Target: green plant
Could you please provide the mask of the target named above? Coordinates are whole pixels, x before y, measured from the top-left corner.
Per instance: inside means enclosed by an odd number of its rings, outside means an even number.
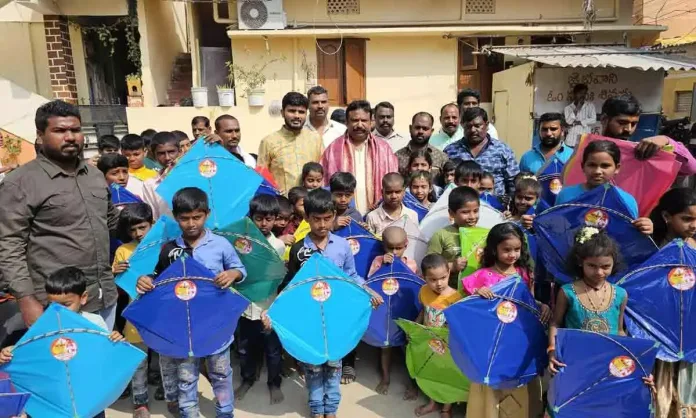
[[[234,87],[234,85],[229,83],[225,83],[227,84],[217,85],[216,84],[216,88],[219,90],[226,89],[226,90],[233,89]]]
[[[226,64],[229,70],[229,74],[228,78],[232,84],[239,85],[243,92],[242,97],[249,97],[254,90],[261,88],[265,85],[267,78],[265,72],[266,68],[273,63],[285,61],[286,58],[284,56],[268,59],[262,56],[260,61],[249,67],[244,66],[230,62]]]

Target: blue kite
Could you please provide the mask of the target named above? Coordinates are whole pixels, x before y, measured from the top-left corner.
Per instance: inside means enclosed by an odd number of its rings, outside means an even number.
[[[172,219],[166,216],[161,216],[137,246],[129,259],[129,268],[115,278],[115,283],[129,295],[131,299],[136,299],[138,295],[136,288],[138,278],[144,275],[148,275],[153,273],[158,261],[162,246],[168,242],[175,239],[181,235],[181,230],[178,224]]]
[[[626,310],[626,326],[630,335],[655,341],[661,344],[657,357],[666,362],[684,361],[696,364],[696,288],[696,251],[679,238],[666,246],[640,266],[622,277],[617,283],[628,292],[628,300]]]
[[[371,306],[369,293],[348,276],[328,259],[316,253],[309,258],[268,310],[268,316],[285,350],[293,357],[301,362],[314,365],[320,365],[330,361],[338,361],[354,349],[367,329],[370,320]]]
[[[561,162],[555,155],[553,158],[548,161],[537,171],[536,176],[538,181],[542,187],[542,193],[539,200],[542,208],[547,208],[555,206],[557,197],[562,189],[562,175],[565,164]]]
[[[92,418],[115,402],[129,383],[137,367],[145,357],[144,353],[130,344],[123,342],[115,343],[109,340],[110,332],[94,324],[82,316],[58,304],[51,304],[13,348],[13,360],[4,365],[0,369],[9,375],[13,385],[19,390],[32,394],[26,404],[26,412],[34,417]]]
[[[0,373],[1,377],[0,378],[0,418],[4,418],[19,417],[24,412],[25,406],[31,394],[26,392],[17,392],[15,388],[12,384],[9,376],[4,373]]]
[[[176,192],[185,187],[196,187],[206,192],[208,196],[211,213],[206,224],[210,229],[216,229],[234,222],[245,216],[249,209],[249,203],[263,182],[263,177],[240,161],[219,144],[208,145],[203,141],[197,141],[193,146],[174,167],[156,190],[171,208],[172,199]],[[234,190],[229,189],[235,184]]]
[[[280,196],[281,194],[269,181],[264,178],[263,178],[261,183],[255,193],[255,195],[259,195],[264,194],[274,196]]]
[[[381,241],[372,233],[353,219],[351,219],[349,225],[334,231],[335,234],[347,239],[350,245],[355,261],[356,270],[359,276],[363,278],[367,277],[371,265],[376,257],[383,254],[383,249]]]
[[[643,234],[632,225],[633,220],[628,209],[614,186],[606,184],[595,188],[581,195],[577,200],[550,208],[534,218],[533,223],[538,251],[548,271],[560,283],[570,283],[575,279],[566,272],[567,257],[574,243],[577,232],[587,226],[605,230],[618,244],[625,267],[609,279],[614,283],[627,268],[632,269],[644,262],[659,249],[651,238]]]
[[[403,205],[406,207],[415,211],[418,216],[418,223],[428,214],[429,209],[419,202],[417,198],[408,191],[404,194]]]
[[[120,186],[113,182],[110,186],[112,204],[117,207],[122,207],[129,204],[142,203],[142,200],[137,196],[125,188]]]
[[[449,342],[453,358],[458,367],[471,381],[490,386],[495,389],[512,389],[526,384],[536,377],[542,374],[548,363],[546,348],[548,341],[536,302],[527,285],[519,275],[514,275],[495,285],[491,289],[496,297],[490,300],[477,296],[471,296],[445,309],[444,314],[450,329],[450,338]]]
[[[191,257],[183,256],[165,270],[153,281],[154,289],[131,303],[123,312],[123,317],[136,327],[145,344],[159,354],[174,358],[205,357],[217,352],[231,342],[240,316],[249,305],[249,301],[232,288],[222,289],[214,284],[215,274]]]
[[[485,192],[480,194],[480,201],[487,204],[498,211],[503,212],[505,211],[505,208],[498,197],[489,192]]]
[[[371,346],[380,347],[401,346],[406,344],[405,334],[399,326],[394,321],[398,319],[403,319],[414,321],[422,310],[422,306],[418,298],[419,290],[426,283],[401,260],[397,256],[392,263],[382,265],[366,282],[367,286],[383,297],[384,303],[372,311],[368,328],[362,340]]]
[[[654,365],[658,346],[650,340],[595,333],[589,331],[570,329],[559,329],[556,338],[556,357],[562,363],[566,364],[551,381],[548,393],[548,412],[552,418],[601,418],[614,417],[647,418],[652,416],[651,393],[642,379],[649,376]]]

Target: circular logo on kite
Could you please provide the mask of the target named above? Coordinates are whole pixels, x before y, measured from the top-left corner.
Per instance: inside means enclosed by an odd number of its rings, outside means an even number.
[[[609,224],[609,219],[608,214],[604,211],[600,209],[592,209],[586,213],[585,218],[585,224],[588,226],[595,227],[601,229],[605,228]]]
[[[475,250],[475,255],[476,259],[480,262],[483,256],[484,252],[484,248],[481,246],[477,246]]]
[[[237,252],[243,254],[249,254],[252,250],[252,245],[250,241],[244,238],[240,237],[241,238],[237,238],[234,242],[234,246]]]
[[[192,281],[186,280],[182,280],[176,284],[175,289],[175,293],[176,297],[183,301],[187,301],[192,299],[196,296],[197,288],[196,284]]]
[[[691,268],[683,267],[676,267],[669,272],[668,277],[669,282],[672,287],[678,290],[684,291],[692,289],[696,283],[696,276]]]
[[[562,188],[562,184],[560,179],[556,178],[552,179],[549,185],[550,192],[556,195],[560,192]]]
[[[330,285],[326,282],[322,281],[318,281],[312,285],[311,290],[311,297],[315,300],[319,302],[324,302],[330,298],[331,294],[331,290]]]
[[[210,178],[216,175],[217,171],[217,164],[211,159],[203,159],[199,164],[199,172],[202,176],[206,178]]]
[[[350,246],[352,254],[355,255],[360,251],[360,243],[355,239],[348,239],[348,242]]]
[[[624,378],[629,376],[635,371],[636,367],[635,361],[631,358],[627,356],[616,356],[610,363],[609,367],[610,373],[614,376],[618,378]]]
[[[509,323],[513,322],[516,318],[518,313],[516,307],[513,302],[507,301],[502,301],[496,309],[496,313],[500,321],[504,323]]]
[[[382,283],[382,289],[383,293],[389,296],[391,296],[395,294],[399,291],[399,281],[394,278],[387,278],[389,279],[385,279]]]
[[[428,343],[433,352],[439,355],[444,355],[446,350],[444,343],[439,339],[431,339]]]
[[[51,355],[55,358],[60,361],[68,361],[72,359],[77,353],[77,345],[75,341],[69,338],[65,337],[59,337],[52,342],[50,347]]]

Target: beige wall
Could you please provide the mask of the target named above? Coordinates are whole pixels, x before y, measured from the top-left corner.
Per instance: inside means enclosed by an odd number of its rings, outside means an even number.
[[[48,69],[48,62],[43,23],[15,22],[0,22],[0,56],[4,57],[0,62],[0,75],[27,90],[47,97],[51,97],[50,77]]]
[[[140,45],[142,53],[143,91],[145,106],[156,106],[167,102],[167,92],[174,62],[179,54],[188,50],[185,3],[156,0],[142,0],[138,2],[139,24],[139,29],[141,37]]]
[[[70,16],[120,16],[128,14],[127,0],[56,0],[56,4],[60,14]]]
[[[693,91],[694,87],[696,84],[696,71],[688,71],[690,72],[671,73],[664,81],[662,101],[662,106],[664,114],[669,118],[681,118],[690,116],[690,113],[675,113],[676,99],[676,93],[684,91]]]
[[[694,11],[696,10],[696,0],[665,0],[659,1],[643,0],[643,5],[642,9],[643,15],[643,23],[648,24],[668,25],[668,30],[659,35],[662,38],[669,38],[696,33],[694,29],[696,22]]]
[[[90,98],[89,83],[87,75],[85,56],[82,32],[79,26],[69,25],[69,29],[73,58],[74,69],[77,85],[78,99],[78,103],[90,104]]]

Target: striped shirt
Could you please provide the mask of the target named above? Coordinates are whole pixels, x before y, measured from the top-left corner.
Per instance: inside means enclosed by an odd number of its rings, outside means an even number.
[[[473,155],[469,147],[465,138],[446,147],[444,151],[450,159],[459,158],[463,160],[472,160],[478,163],[484,171],[490,172],[493,176],[495,181],[494,190],[495,195],[513,194],[514,190],[514,179],[520,170],[513,151],[509,146],[498,140],[491,138],[489,134],[487,141],[477,156]]]
[[[280,190],[286,193],[293,187],[299,186],[300,178],[303,166],[309,162],[319,162],[323,151],[322,141],[318,134],[303,128],[297,135],[284,126],[279,130],[269,135],[262,140],[259,148],[257,166],[264,167],[270,171]]]
[[[567,123],[570,127],[566,136],[565,144],[571,147],[575,147],[583,134],[591,133],[593,124],[597,123],[597,117],[595,108],[592,102],[584,102],[579,112],[574,102],[565,107],[564,114]],[[574,124],[578,121],[579,125]]]

